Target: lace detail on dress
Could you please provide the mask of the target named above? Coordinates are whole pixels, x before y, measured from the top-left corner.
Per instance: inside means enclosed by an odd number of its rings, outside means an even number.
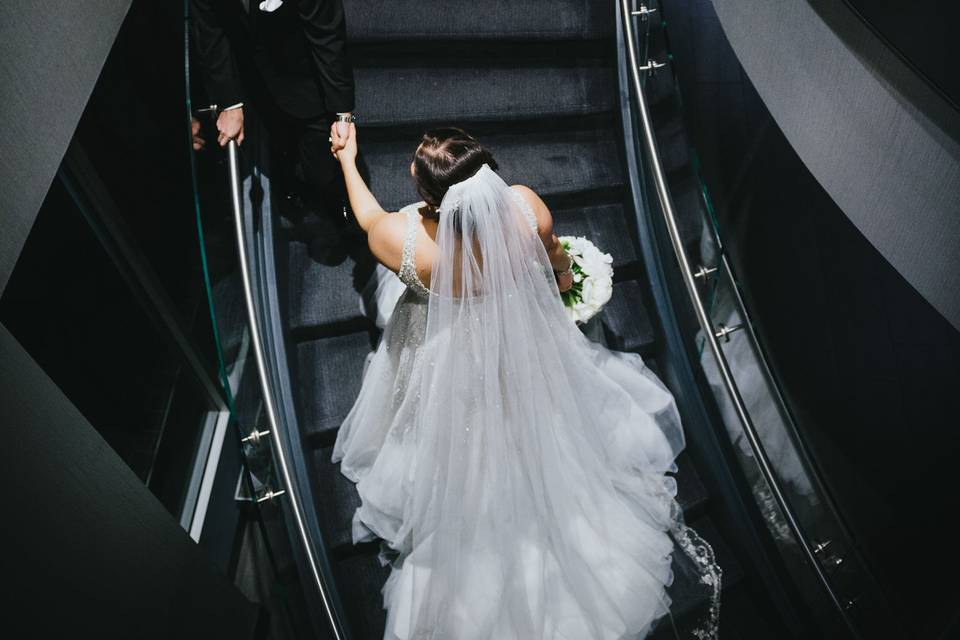
[[[423,203],[416,203],[403,208],[400,213],[405,214],[407,218],[406,234],[403,245],[401,263],[398,275],[403,283],[420,295],[427,297],[432,293],[423,283],[416,271],[415,258],[416,239],[418,215],[418,208]],[[511,187],[510,192],[526,218],[532,231],[537,234],[538,228],[535,214],[531,206],[523,196]]]
[[[417,225],[417,210],[416,205],[410,205],[401,211],[407,215],[407,224],[406,233],[403,245],[401,263],[398,275],[402,282],[417,293],[423,296],[428,296],[431,292],[423,283],[416,271],[415,262],[415,249]]]
[[[538,230],[537,220],[534,212],[528,201],[517,191],[511,188],[510,191],[521,210],[525,215],[532,230],[536,233]]]
[[[713,549],[699,534],[684,523],[681,506],[674,500],[671,505],[671,515],[672,525],[670,531],[678,548],[693,562],[701,583],[710,591],[708,610],[700,624],[691,631],[692,635],[699,640],[719,640],[719,618],[721,602],[722,570],[716,561]]]

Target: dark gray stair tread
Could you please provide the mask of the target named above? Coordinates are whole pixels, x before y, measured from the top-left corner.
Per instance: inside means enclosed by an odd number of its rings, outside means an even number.
[[[674,475],[677,482],[677,500],[683,510],[685,518],[695,517],[705,506],[709,498],[706,488],[703,484],[688,454],[682,452],[677,459],[678,470]]]
[[[351,637],[357,640],[378,640],[383,637],[386,614],[383,604],[382,588],[389,574],[389,567],[381,566],[375,551],[334,561],[333,567],[334,578],[345,614],[351,630]]]
[[[371,335],[365,331],[345,335],[306,341],[297,345],[299,391],[296,395],[299,401],[299,412],[301,431],[309,437],[322,435],[338,428],[354,403],[361,386],[363,366],[366,354],[371,350]]]
[[[350,257],[337,266],[322,265],[311,258],[305,244],[292,241],[289,246],[288,291],[300,293],[290,296],[289,305],[290,329],[300,330],[347,322],[361,324],[368,322],[360,309],[358,288],[363,285],[357,281],[367,276],[367,270],[360,268]],[[586,236],[614,258],[614,269],[636,262],[637,256],[625,220],[622,206],[617,203],[559,210],[554,212],[555,232],[559,235]]]
[[[369,273],[369,269],[358,269],[358,265],[349,257],[337,266],[329,266],[317,262],[310,257],[307,246],[299,242],[290,242],[289,247],[288,267],[289,315],[290,329],[296,330],[346,322],[365,323],[366,319],[361,310],[359,290],[364,283],[359,282]]]
[[[612,255],[614,269],[637,261],[637,254],[626,223],[623,207],[619,204],[600,205],[556,210],[552,212],[554,220],[554,232],[559,236],[584,236],[596,244],[600,250]]]
[[[428,64],[416,66],[399,64],[373,67],[355,66],[357,105],[364,105],[362,126],[398,125],[422,122],[441,122],[501,121],[531,119],[547,116],[582,115],[612,110],[617,93],[612,73],[607,61],[583,59],[564,66],[548,66],[501,64],[444,65],[442,61],[428,60]]]
[[[622,178],[617,140],[611,127],[596,130],[565,130],[561,132],[515,133],[480,137],[481,141],[490,148],[500,168],[499,173],[508,184],[525,184],[543,196],[567,194],[585,190],[621,186]],[[410,174],[410,165],[418,140],[407,141],[370,142],[365,145],[362,160],[369,172],[370,188],[383,206],[390,210],[396,210],[409,203],[419,201]]]
[[[621,351],[628,351],[642,353],[649,350],[655,340],[655,333],[651,323],[640,284],[635,279],[614,283],[612,298],[600,313],[599,318],[603,326],[605,336],[609,348]]]
[[[319,520],[324,541],[328,549],[335,554],[343,554],[349,551],[352,544],[352,521],[355,510],[360,506],[360,500],[354,483],[340,472],[340,463],[334,464],[331,459],[333,444],[314,449],[313,456],[314,477],[316,484],[315,491]]]
[[[337,266],[322,265],[311,258],[305,244],[292,241],[289,245],[288,291],[294,292],[289,301],[290,328],[295,331],[343,323],[365,324],[369,321],[361,312],[358,289],[363,286],[357,280],[367,278],[367,269],[361,268],[350,257]],[[636,263],[637,255],[624,219],[623,207],[617,203],[559,210],[554,212],[555,232],[559,235],[586,236],[614,258],[614,268]]]
[[[419,39],[442,40],[478,40],[485,39],[506,40],[549,40],[594,39],[613,35],[615,13],[609,4],[592,0],[555,0],[547,4],[540,0],[491,0],[461,5],[458,10],[447,0],[344,0],[348,38],[353,41],[378,41]]]

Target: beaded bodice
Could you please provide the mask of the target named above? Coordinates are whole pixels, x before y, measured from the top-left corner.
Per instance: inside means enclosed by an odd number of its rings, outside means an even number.
[[[398,274],[401,281],[408,287],[421,296],[426,297],[432,292],[424,284],[417,273],[415,262],[416,239],[419,217],[418,209],[424,205],[423,201],[405,206],[399,213],[406,216],[406,231],[402,251],[401,262]],[[512,196],[526,218],[532,230],[537,233],[537,223],[535,215],[531,206],[517,191],[510,189]]]

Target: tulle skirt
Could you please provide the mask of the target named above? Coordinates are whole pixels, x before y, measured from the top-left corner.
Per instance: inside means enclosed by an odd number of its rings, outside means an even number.
[[[562,374],[553,365],[543,376],[562,376],[576,387],[574,399],[531,398],[532,413],[489,406],[464,409],[465,423],[453,424],[418,413],[432,359],[443,357],[424,342],[428,302],[391,279],[392,273],[380,268],[366,294],[366,310],[390,308],[382,340],[367,362],[361,392],[339,431],[333,454],[343,473],[355,483],[362,501],[353,521],[353,541],[384,540],[382,559],[393,567],[383,591],[388,640],[417,638],[531,640],[543,638],[612,640],[643,637],[670,608],[666,588],[671,583],[672,529],[677,522],[676,484],[670,475],[683,442],[673,397],[636,354],[615,352],[585,338],[571,323],[562,351]],[[482,415],[488,424],[471,422],[470,415]],[[456,449],[456,458],[440,453]]]

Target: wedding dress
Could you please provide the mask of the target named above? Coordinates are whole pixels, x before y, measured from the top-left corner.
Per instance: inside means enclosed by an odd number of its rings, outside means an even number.
[[[612,640],[644,637],[671,606],[666,590],[673,578],[671,563],[683,559],[710,592],[713,606],[703,637],[715,637],[720,576],[709,547],[682,523],[672,472],[684,441],[673,397],[636,354],[614,352],[587,339],[565,313],[532,210],[523,198],[485,164],[474,176],[451,187],[441,203],[430,288],[421,283],[414,266],[419,205],[402,209],[408,227],[398,279],[381,270],[370,286],[380,304],[377,314],[385,326],[379,346],[366,363],[361,392],[339,431],[333,454],[363,500],[352,521],[354,542],[382,539],[381,560],[393,567],[383,591],[387,619],[384,639],[503,640]]]

